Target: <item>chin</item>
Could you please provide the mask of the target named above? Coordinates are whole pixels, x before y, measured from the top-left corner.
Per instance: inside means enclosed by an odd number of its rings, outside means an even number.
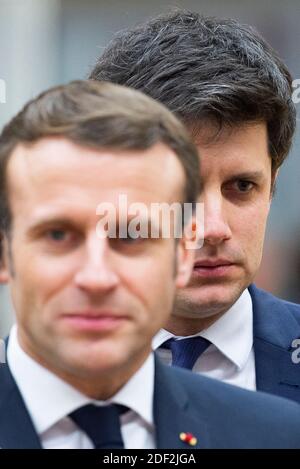
[[[85,341],[81,344],[78,340],[76,344],[69,344],[69,347],[65,347],[61,352],[62,357],[61,362],[65,363],[67,368],[73,371],[79,375],[86,374],[91,374],[103,372],[114,368],[118,366],[120,362],[124,361],[124,352],[117,346],[112,347],[109,342],[103,343],[100,341],[97,343],[89,343]]]
[[[185,289],[177,295],[176,304],[177,309],[181,310],[190,310],[196,314],[203,316],[211,316],[219,313],[224,310],[224,312],[231,307],[243,292],[244,288],[239,285],[226,285],[222,284],[216,285],[210,285],[190,287]]]
[[[66,376],[69,375],[75,377],[75,379],[81,380],[83,379],[88,381],[93,380],[98,380],[102,376],[108,376],[116,370],[120,369],[120,364],[118,360],[115,360],[111,358],[108,360],[102,357],[96,357],[90,356],[83,360],[81,359],[71,359],[66,362]]]

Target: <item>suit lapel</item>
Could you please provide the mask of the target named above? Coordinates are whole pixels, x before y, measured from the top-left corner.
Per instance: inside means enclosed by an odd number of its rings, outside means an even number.
[[[36,433],[32,422],[16,384],[11,374],[7,364],[1,364],[0,367],[0,448],[5,449],[41,449],[41,443]]]
[[[292,358],[292,341],[300,336],[300,327],[293,315],[283,302],[251,285],[249,289],[252,299],[253,307],[254,329],[254,343],[256,374],[257,389],[263,391],[282,396],[300,402],[300,380],[299,365],[293,363]]]
[[[156,430],[156,444],[158,449],[164,448],[181,449],[197,449],[209,447],[209,437],[206,423],[199,418],[199,408],[197,408],[197,419],[193,414],[192,407],[184,388],[184,384],[176,376],[177,370],[161,364],[156,357],[155,370],[154,412],[154,418]],[[179,438],[181,433],[190,433],[197,438],[197,444],[193,447]],[[199,427],[202,431],[199,435]]]
[[[208,434],[205,423],[201,424],[198,418],[194,419],[184,388],[176,377],[176,370],[162,365],[156,358],[155,373],[154,410],[154,417],[156,432],[156,440],[157,448],[189,449],[204,448],[208,446]],[[0,449],[42,449],[41,444],[23,400],[7,364],[0,364]],[[190,433],[198,438],[196,446],[191,446],[180,439],[181,432]],[[199,427],[203,427],[203,432],[199,436]]]

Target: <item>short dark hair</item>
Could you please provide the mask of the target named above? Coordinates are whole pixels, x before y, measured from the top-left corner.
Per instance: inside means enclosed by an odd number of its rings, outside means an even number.
[[[219,19],[184,10],[177,10],[170,14],[160,16],[145,23],[117,35],[107,47],[90,74],[90,78],[96,80],[106,80],[139,89],[161,102],[178,115],[188,126],[197,131],[197,124],[205,124],[206,119],[216,124],[220,128],[237,126],[252,122],[266,122],[268,134],[268,145],[274,171],[282,164],[290,149],[296,121],[295,110],[292,100],[292,79],[289,71],[273,49],[252,27],[240,24],[232,19]]]
[[[11,224],[11,216],[8,200],[8,191],[6,173],[7,164],[14,149],[20,144],[30,145],[43,138],[52,136],[63,137],[79,145],[98,149],[107,148],[121,150],[145,150],[157,143],[162,143],[172,149],[178,158],[183,168],[186,178],[183,198],[182,202],[195,203],[199,192],[199,162],[197,150],[182,123],[168,110],[162,105],[140,92],[125,87],[103,82],[98,82],[83,80],[52,88],[31,101],[5,126],[0,137],[0,224],[2,231],[8,231]]]

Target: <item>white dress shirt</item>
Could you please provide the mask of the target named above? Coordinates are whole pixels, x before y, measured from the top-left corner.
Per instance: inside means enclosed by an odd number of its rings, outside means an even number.
[[[84,395],[54,374],[39,364],[24,352],[19,344],[17,334],[17,326],[13,326],[9,339],[7,354],[7,360],[12,374],[18,386],[43,447],[47,449],[88,449],[93,448],[93,444],[86,434],[67,416],[73,411],[87,404],[103,405],[113,403],[120,404],[126,406],[132,410],[121,416],[121,431],[125,447],[132,449],[140,448],[155,449],[153,412],[154,376],[154,357],[151,353],[143,365],[133,377],[110,399],[106,401],[96,401]]]
[[[193,367],[193,371],[249,390],[256,390],[255,360],[253,346],[253,312],[251,296],[247,288],[235,303],[224,315],[208,328],[195,335],[180,338],[199,336],[206,338],[212,343],[199,358]],[[175,335],[163,329],[159,331],[153,340],[153,347],[157,352],[162,361],[167,364],[171,364],[171,351],[167,349],[157,349],[163,343]]]

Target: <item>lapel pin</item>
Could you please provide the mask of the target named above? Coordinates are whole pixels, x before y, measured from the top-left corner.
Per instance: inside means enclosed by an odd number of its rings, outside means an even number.
[[[186,433],[182,432],[179,436],[181,441],[182,441],[190,445],[191,446],[195,446],[197,443],[197,439],[194,435],[190,433]]]

